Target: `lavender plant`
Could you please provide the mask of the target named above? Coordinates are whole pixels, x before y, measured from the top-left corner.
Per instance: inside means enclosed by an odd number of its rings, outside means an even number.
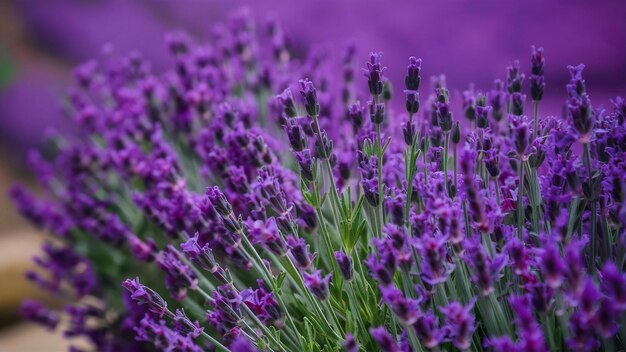
[[[216,28],[209,44],[197,44],[181,32],[166,37],[174,64],[172,70],[157,74],[137,53],[120,60],[89,61],[76,69],[77,87],[70,92],[64,109],[82,132],[79,136],[52,136],[43,151],[31,153],[29,160],[44,193],[38,197],[18,185],[10,193],[21,214],[53,235],[35,261],[43,271],[26,273],[29,279],[68,303],[61,313],[30,300],[22,305],[23,315],[69,337],[86,337],[96,350],[234,351],[405,351],[450,350],[471,351],[621,350],[626,342],[626,231],[625,181],[626,169],[626,102],[618,96],[609,110],[592,104],[583,79],[583,65],[571,66],[565,113],[561,118],[539,114],[545,86],[543,49],[532,48],[530,84],[527,88],[518,62],[513,63],[491,91],[471,89],[463,94],[463,120],[455,117],[444,77],[433,78],[431,88],[422,86],[421,59],[410,57],[403,92],[406,112],[395,110],[391,81],[386,78],[382,53],[371,53],[359,80],[355,47],[349,47],[339,66],[324,50],[299,55],[277,22],[258,32],[248,14],[241,12]],[[534,105],[531,117],[526,117],[526,89]]]

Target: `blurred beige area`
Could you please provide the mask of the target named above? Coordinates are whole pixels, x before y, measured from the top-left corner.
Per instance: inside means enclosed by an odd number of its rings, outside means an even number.
[[[66,351],[70,345],[58,334],[49,332],[34,324],[22,321],[17,313],[17,309],[24,298],[30,298],[39,299],[54,304],[42,291],[24,279],[24,271],[34,268],[31,258],[38,252],[39,246],[46,236],[39,232],[19,216],[7,196],[10,186],[17,181],[32,184],[27,172],[23,168],[23,162],[14,158],[9,146],[0,144],[0,306],[0,352],[61,351]],[[36,49],[30,48],[24,38],[23,28],[14,15],[14,11],[7,2],[0,2],[0,34],[3,39],[8,39],[2,43],[22,60],[37,57],[33,54]]]
[[[20,172],[12,171],[16,167],[7,161],[7,152],[0,150],[0,283],[0,347],[0,352],[63,351],[68,350],[68,343],[58,334],[52,333],[34,324],[21,321],[17,312],[19,305],[24,298],[32,298],[49,301],[48,296],[24,278],[24,271],[34,268],[31,259],[38,251],[39,246],[45,237],[21,218],[6,195],[10,185],[17,181],[29,183],[27,178]]]

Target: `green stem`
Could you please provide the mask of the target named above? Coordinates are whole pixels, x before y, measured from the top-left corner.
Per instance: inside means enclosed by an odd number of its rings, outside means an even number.
[[[520,158],[519,166],[518,164],[519,170],[519,181],[517,199],[518,197],[517,212],[517,223],[519,234],[519,238],[522,239],[523,237],[523,220],[524,216],[523,203],[524,176],[524,167],[523,162]]]
[[[457,148],[456,144],[454,144],[453,151],[453,168],[454,178],[453,180],[455,189],[455,193],[459,194],[458,193],[458,189],[457,170]]]
[[[449,141],[450,133],[445,131],[444,150],[442,163],[444,178],[445,191],[448,196],[450,196],[449,188],[448,183],[449,183],[448,178],[448,157]]]
[[[495,178],[494,176],[494,185],[496,193],[497,206],[500,207],[501,202],[501,198],[499,182],[497,175]]]
[[[538,106],[539,102],[537,101],[533,101],[534,109],[534,117],[533,140],[534,142],[537,138],[538,134]]]
[[[377,123],[376,128],[376,138],[378,146],[377,150],[378,158],[378,187],[379,195],[378,214],[379,218],[378,231],[378,238],[382,237],[382,225],[384,221],[384,215],[383,211],[384,201],[383,189],[382,176],[383,156],[381,136],[381,125]]]
[[[595,260],[597,253],[597,210],[596,208],[597,204],[594,198],[595,196],[595,191],[592,187],[592,173],[590,151],[589,147],[589,143],[583,143],[584,160],[589,176],[589,181],[588,179],[589,187],[590,197],[589,201],[591,202],[591,244],[590,269],[592,269],[594,265]]]

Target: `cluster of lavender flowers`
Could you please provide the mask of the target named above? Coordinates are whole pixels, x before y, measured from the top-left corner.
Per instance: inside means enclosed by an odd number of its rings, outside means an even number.
[[[64,108],[83,133],[73,137],[52,136],[41,153],[33,152],[29,159],[44,192],[39,198],[18,185],[10,193],[21,214],[54,235],[34,261],[43,269],[26,274],[32,281],[68,303],[62,313],[34,301],[23,302],[23,315],[69,337],[87,338],[99,350],[234,351],[412,351],[445,350],[477,351],[616,350],[626,344],[626,205],[626,102],[618,96],[610,109],[592,105],[583,78],[583,65],[569,68],[571,75],[563,117],[539,115],[545,85],[543,49],[532,49],[529,87],[517,61],[508,68],[506,78],[484,93],[473,88],[463,93],[463,116],[455,118],[444,76],[432,78],[430,89],[422,86],[420,58],[410,57],[402,97],[405,109],[394,111],[392,84],[386,77],[381,53],[371,53],[359,76],[355,47],[349,47],[339,64],[323,49],[301,55],[275,20],[259,31],[246,12],[238,12],[212,32],[211,44],[197,44],[180,32],[166,37],[175,64],[171,71],[156,74],[140,55],[86,62],[76,70],[78,86],[70,92]],[[530,93],[533,110],[527,115],[526,91]]]

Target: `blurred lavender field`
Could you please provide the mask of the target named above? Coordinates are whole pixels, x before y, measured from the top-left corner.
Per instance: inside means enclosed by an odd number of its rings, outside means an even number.
[[[280,20],[296,48],[315,42],[339,60],[343,48],[349,43],[356,44],[361,57],[370,50],[383,51],[391,80],[398,82],[410,54],[423,57],[425,77],[446,71],[448,84],[456,98],[473,81],[478,89],[488,90],[495,78],[503,78],[506,64],[517,58],[522,59],[522,69],[528,71],[527,59],[531,45],[543,46],[549,59],[546,65],[547,88],[543,113],[559,114],[565,93],[562,88],[567,80],[566,65],[584,62],[587,66],[585,73],[594,104],[608,104],[608,92],[626,92],[623,79],[626,64],[626,2],[619,0],[580,1],[575,0],[485,1],[459,1],[429,2],[402,0],[387,4],[377,1],[292,0],[262,1],[146,0],[142,1],[54,0],[21,0],[2,3],[0,43],[0,140],[4,146],[11,146],[12,155],[20,156],[26,148],[35,145],[49,127],[63,129],[65,124],[59,110],[61,96],[71,78],[71,67],[90,58],[99,56],[105,44],[120,55],[137,50],[151,60],[155,69],[163,68],[168,61],[163,39],[165,33],[180,28],[201,39],[207,37],[209,26],[237,7],[248,6],[261,23],[270,15]]]

